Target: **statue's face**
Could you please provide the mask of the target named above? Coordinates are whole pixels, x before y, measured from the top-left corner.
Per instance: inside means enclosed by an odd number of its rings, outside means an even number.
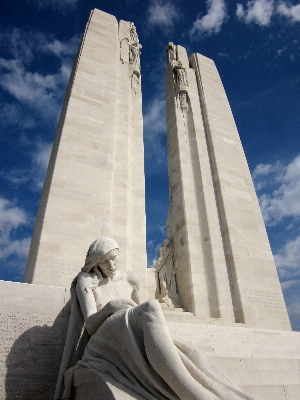
[[[118,249],[114,249],[105,255],[97,264],[97,265],[101,272],[104,278],[112,277],[116,274],[118,261],[119,257],[119,251]]]

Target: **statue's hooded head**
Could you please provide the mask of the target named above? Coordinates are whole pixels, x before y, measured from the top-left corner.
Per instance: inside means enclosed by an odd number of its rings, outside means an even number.
[[[90,272],[91,270],[98,262],[100,260],[107,254],[111,251],[115,249],[119,250],[119,248],[117,242],[110,238],[106,237],[103,237],[96,240],[91,244],[87,253],[87,254],[84,267],[83,266],[82,271],[86,272]]]
[[[169,239],[165,239],[162,244],[164,246],[169,246],[170,242],[170,240]]]

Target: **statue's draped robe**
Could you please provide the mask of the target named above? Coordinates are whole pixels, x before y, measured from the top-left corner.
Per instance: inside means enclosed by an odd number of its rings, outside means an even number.
[[[76,359],[75,349],[77,349],[77,357],[80,357],[80,349],[74,342],[80,338],[81,344],[85,341],[81,326],[74,329],[74,323],[82,323],[82,316],[72,315],[81,312],[74,288],[76,280],[72,284],[72,308],[69,330],[61,367],[55,399],[72,399],[74,395],[74,387],[85,385],[82,391],[90,390],[92,394],[94,389],[101,382],[116,388],[118,393],[123,393],[119,398],[114,391],[115,398],[124,400],[128,398],[153,400],[168,399],[179,399],[172,389],[158,374],[155,369],[155,365],[151,365],[148,359],[143,338],[143,333],[139,326],[138,317],[140,313],[140,306],[131,309],[118,311],[110,317],[105,320],[98,330],[90,339],[85,349],[83,357],[75,365]],[[202,385],[205,395],[199,395],[199,400],[211,400],[221,399],[226,400],[251,399],[245,394],[220,371],[209,362],[205,355],[181,343],[174,343],[183,363],[181,368],[186,368],[193,377]],[[85,375],[91,378],[86,384],[81,380]],[[95,399],[99,397],[79,397],[78,400],[85,399]],[[164,368],[168,369],[168,359]]]
[[[175,267],[176,260],[176,256],[172,248],[165,246],[167,247],[162,247],[159,251],[159,259],[157,263],[160,268],[158,272],[159,279],[160,283],[165,281],[167,291],[170,298],[178,298],[177,290],[176,277],[175,279],[176,272]]]

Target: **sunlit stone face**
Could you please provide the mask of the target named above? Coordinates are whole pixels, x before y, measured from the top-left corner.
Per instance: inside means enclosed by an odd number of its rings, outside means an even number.
[[[104,278],[112,277],[116,274],[118,261],[119,259],[119,251],[118,249],[114,249],[105,255],[105,257],[98,261],[97,265],[101,272]]]

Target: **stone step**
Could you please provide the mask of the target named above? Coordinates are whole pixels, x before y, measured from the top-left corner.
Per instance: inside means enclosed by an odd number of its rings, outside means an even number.
[[[239,385],[247,394],[251,396],[256,400],[264,400],[268,399],[273,400],[299,400],[300,396],[300,384],[282,385],[274,384],[276,385]]]
[[[300,360],[300,351],[298,350],[297,352],[290,350],[273,352],[271,351],[265,351],[262,349],[259,351],[253,351],[250,346],[245,347],[241,347],[229,348],[218,346],[210,347],[208,343],[204,346],[192,341],[188,344],[196,348],[202,349],[211,356],[222,357],[241,357],[264,358],[272,358],[283,359],[281,358]],[[181,340],[179,339],[174,337],[174,339]]]
[[[296,384],[300,384],[300,374],[299,370],[252,370],[226,370],[226,369],[222,371],[231,379],[239,385],[249,385],[254,384],[259,385]]]
[[[196,317],[174,316],[164,315],[173,339],[184,342],[193,347],[198,348],[205,352],[212,362],[256,400],[300,400],[300,332],[250,328],[241,324],[235,324],[231,326],[218,325],[216,321],[207,322]]]
[[[173,339],[184,342],[196,348],[203,349],[207,355],[226,358],[229,357],[245,358],[280,359],[300,359],[300,332],[282,331],[258,330],[251,328],[234,328],[230,327],[206,325],[199,323],[197,325],[185,321],[194,317],[187,318],[183,315],[176,315],[164,315]]]
[[[281,359],[268,358],[236,357],[228,357],[226,358],[222,357],[212,356],[208,358],[222,370],[227,369],[243,369],[250,370],[248,369],[259,370],[271,370],[269,369],[278,370],[300,370],[300,360],[298,359],[283,358]]]
[[[202,339],[202,343],[206,346],[211,346],[217,349],[222,348],[226,348],[231,351],[232,350],[244,348],[246,346],[254,352],[260,352],[262,351],[266,353],[283,353],[287,351],[293,351],[296,353],[300,353],[300,342],[298,346],[294,344],[289,345],[287,344],[279,346],[279,342],[273,345],[269,345],[265,343],[258,344],[249,342],[247,343],[239,343],[225,342],[208,341],[210,340],[204,341]],[[199,338],[195,337],[196,338],[192,338],[191,342],[196,342],[200,344]]]
[[[267,337],[253,338],[254,337],[246,338],[240,338],[234,335],[225,335],[222,337],[216,337],[209,335],[204,335],[196,329],[193,331],[187,332],[180,329],[174,329],[170,332],[175,335],[178,334],[178,335],[186,333],[185,337],[192,341],[196,340],[200,343],[214,345],[222,344],[222,346],[226,345],[234,347],[238,346],[251,345],[253,349],[259,349],[263,348],[272,350],[276,347],[284,349],[291,349],[295,350],[300,349],[300,342],[294,341],[283,341],[279,338],[275,340],[270,343]]]
[[[206,325],[211,324],[220,324],[221,326],[222,322],[218,319],[211,319],[195,317],[193,313],[189,312],[184,309],[175,307],[177,308],[163,308],[163,313],[165,316],[166,320],[176,322],[182,322],[189,323],[193,324],[193,329],[194,327],[194,323]],[[177,318],[180,314],[181,318]],[[171,319],[170,316],[174,316]]]
[[[166,310],[163,310],[163,313],[166,321],[181,322],[186,320],[186,317],[194,317],[192,313],[185,311]]]
[[[212,363],[222,370],[224,373],[240,386],[243,385],[279,385],[277,384],[286,385],[300,385],[300,360],[290,359],[279,359],[275,360],[270,358],[266,359],[240,358],[227,357],[222,358],[216,357],[209,357]]]

